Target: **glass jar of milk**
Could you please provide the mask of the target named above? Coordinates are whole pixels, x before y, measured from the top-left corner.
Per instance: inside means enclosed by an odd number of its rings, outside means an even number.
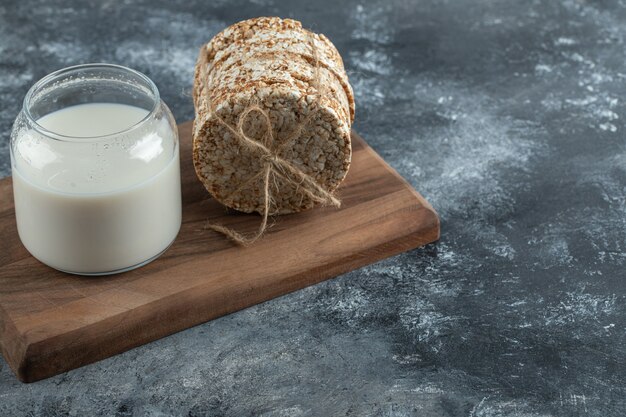
[[[85,275],[101,275],[122,272],[144,265],[157,257],[167,249],[176,237],[181,225],[181,198],[178,137],[175,121],[170,111],[160,98],[157,87],[147,76],[128,68],[105,64],[87,64],[59,70],[40,80],[27,92],[22,110],[15,122],[11,138],[11,154],[15,211],[19,235],[23,244],[33,256],[45,264],[62,271]]]

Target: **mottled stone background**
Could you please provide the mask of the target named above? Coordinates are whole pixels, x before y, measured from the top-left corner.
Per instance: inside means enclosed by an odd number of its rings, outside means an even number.
[[[270,14],[296,18],[332,39],[343,54],[357,100],[357,131],[435,206],[442,219],[442,241],[324,283],[199,326],[95,364],[35,384],[21,385],[0,358],[0,415],[66,415],[364,416],[618,416],[626,414],[626,129],[623,122],[626,117],[626,6],[619,1],[418,0],[332,1],[96,1],[1,0],[0,11],[0,176],[9,175],[8,135],[28,86],[49,72],[73,64],[101,61],[123,64],[147,73],[157,84],[179,122],[193,117],[190,89],[197,48],[224,26],[247,17]]]

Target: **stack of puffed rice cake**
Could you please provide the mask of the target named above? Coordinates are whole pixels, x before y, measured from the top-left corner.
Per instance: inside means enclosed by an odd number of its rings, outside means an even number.
[[[196,173],[210,194],[224,205],[245,212],[263,212],[264,205],[263,192],[265,179],[261,176],[238,191],[239,187],[262,170],[265,163],[256,153],[250,151],[227,127],[220,123],[211,109],[235,129],[241,113],[254,102],[267,111],[270,117],[276,146],[292,134],[311,112],[315,112],[296,140],[282,149],[279,155],[330,192],[334,191],[346,176],[351,160],[350,130],[354,117],[354,97],[339,52],[325,36],[308,32],[298,21],[273,17],[261,17],[240,22],[225,29],[202,47],[195,69],[194,100],[196,115],[193,132],[193,157]],[[270,214],[281,214],[301,211],[313,207],[316,203],[297,185],[277,175],[270,175]],[[247,136],[270,146],[264,117],[259,112],[252,112],[245,118],[244,131]]]

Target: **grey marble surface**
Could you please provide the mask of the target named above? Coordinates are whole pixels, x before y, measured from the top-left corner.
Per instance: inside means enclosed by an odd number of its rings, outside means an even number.
[[[293,17],[333,40],[344,57],[357,100],[357,131],[435,206],[443,221],[441,241],[281,298],[199,326],[89,366],[30,385],[20,384],[0,358],[0,416],[22,415],[409,416],[618,416],[626,414],[626,125],[626,7],[619,1],[424,0],[332,1],[101,1],[1,0],[0,11],[0,176],[9,175],[8,134],[28,87],[46,73],[73,64],[101,61],[123,64],[145,72],[156,82],[179,122],[193,117],[190,89],[197,48],[227,24],[260,14]]]

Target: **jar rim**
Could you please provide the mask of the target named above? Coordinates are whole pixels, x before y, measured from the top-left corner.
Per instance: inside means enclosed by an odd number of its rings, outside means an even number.
[[[137,129],[153,117],[159,107],[160,101],[160,93],[155,83],[147,76],[141,72],[121,65],[105,63],[86,63],[63,68],[55,71],[45,76],[32,85],[23,100],[23,112],[29,123],[37,131],[43,135],[54,140],[72,142],[76,139],[80,139],[83,142],[91,142],[103,140],[125,134]],[[40,125],[31,113],[30,109],[34,94],[48,83],[62,75],[76,71],[87,69],[109,69],[116,70],[123,73],[131,74],[137,77],[146,84],[154,98],[152,107],[142,119],[122,130],[105,135],[83,136],[66,135],[52,131]]]

